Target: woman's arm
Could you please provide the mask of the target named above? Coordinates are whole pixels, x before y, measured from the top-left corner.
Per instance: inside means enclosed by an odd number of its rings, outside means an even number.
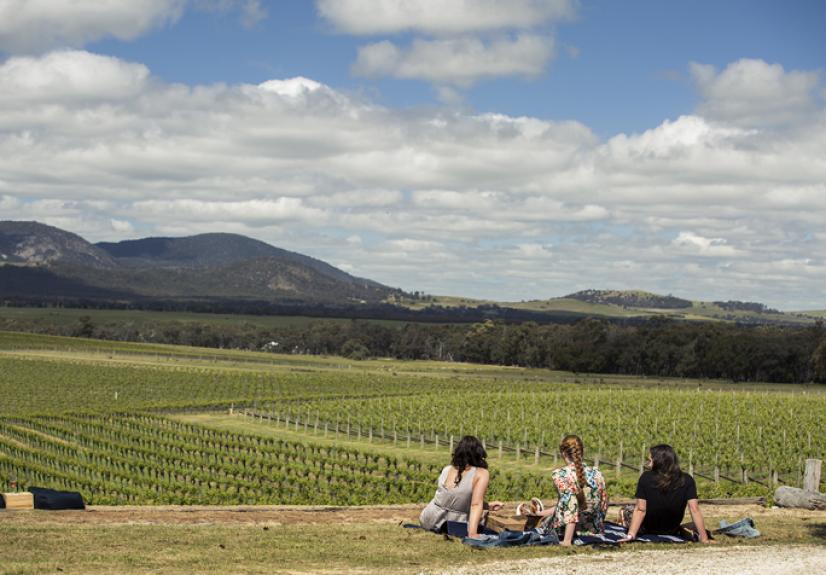
[[[626,538],[621,541],[630,541],[635,539],[643,522],[647,509],[647,500],[638,498],[632,517],[630,526],[628,529],[628,534]]]
[[[478,537],[478,527],[481,520],[484,507],[484,499],[489,482],[489,473],[487,469],[478,468],[473,480],[473,484],[471,502],[468,518],[468,537]]]
[[[699,504],[697,499],[690,499],[688,502],[688,506],[693,523],[698,532],[699,540],[700,542],[705,544],[714,542],[709,538],[704,523],[704,518],[700,509]]]

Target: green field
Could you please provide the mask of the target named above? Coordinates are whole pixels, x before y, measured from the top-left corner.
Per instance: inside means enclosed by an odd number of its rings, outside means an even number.
[[[353,361],[335,357],[316,357],[111,342],[0,332],[0,481],[80,490],[90,503],[131,504],[176,503],[228,504],[232,503],[359,504],[422,502],[430,497],[439,468],[448,461],[450,445],[463,434],[473,433],[485,440],[493,473],[491,495],[508,501],[551,491],[548,470],[559,464],[555,447],[563,433],[579,433],[585,441],[589,460],[599,460],[614,495],[631,495],[646,445],[670,441],[697,477],[702,496],[769,495],[775,481],[798,484],[804,458],[824,456],[826,395],[820,386],[753,385],[746,387],[716,382],[584,376],[566,373],[441,362]]]
[[[15,321],[47,325],[62,326],[77,324],[81,317],[89,317],[94,323],[105,324],[132,324],[136,326],[153,325],[161,325],[173,323],[201,323],[221,326],[250,325],[268,329],[298,326],[302,327],[317,322],[347,323],[353,320],[342,318],[322,318],[297,316],[230,314],[222,314],[170,311],[151,311],[135,310],[32,307],[5,307],[0,307],[0,319],[9,324]],[[402,326],[404,321],[378,320],[362,320],[389,326]]]

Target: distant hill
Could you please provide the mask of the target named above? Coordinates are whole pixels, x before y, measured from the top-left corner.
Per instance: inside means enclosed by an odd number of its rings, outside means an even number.
[[[149,238],[112,243],[106,242],[93,245],[77,235],[36,222],[1,221],[0,230],[0,295],[108,298],[193,298],[258,299],[268,301],[318,301],[340,304],[383,301],[400,291],[369,280],[353,276],[322,261],[237,234],[205,234],[180,238]]]
[[[693,307],[692,301],[679,298],[670,295],[664,296],[644,291],[628,290],[619,291],[615,290],[583,290],[564,297],[594,304],[609,304],[627,307],[646,309],[684,309]]]
[[[624,322],[640,322],[656,316],[684,321],[716,321],[752,324],[811,324],[826,317],[826,312],[784,313],[755,302],[728,301],[702,302],[637,290],[584,290],[559,298],[516,302],[411,294],[362,278],[355,277],[320,260],[237,234],[211,233],[179,238],[159,237],[92,244],[76,234],[36,222],[0,221],[0,297],[13,304],[40,305],[45,301],[59,300],[69,305],[146,308],[255,313],[313,313],[335,317],[367,317],[449,322],[483,321],[491,318],[505,321],[574,322],[586,316]]]
[[[53,266],[57,265],[74,266],[85,266],[109,270],[117,265],[107,252],[89,243],[78,235],[50,226],[35,222],[13,221],[0,221],[0,263],[24,266]]]

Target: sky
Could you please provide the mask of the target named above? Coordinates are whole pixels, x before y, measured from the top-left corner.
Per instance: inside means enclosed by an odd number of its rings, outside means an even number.
[[[826,309],[826,38],[826,3],[819,0],[761,1],[411,0],[0,0],[0,219],[36,220],[100,241],[217,232],[239,233],[327,261],[353,274],[412,291],[510,301],[555,297],[583,289],[640,289],[694,299],[759,301],[780,309]]]

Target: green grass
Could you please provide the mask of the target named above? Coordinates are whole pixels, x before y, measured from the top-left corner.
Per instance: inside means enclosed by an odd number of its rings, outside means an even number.
[[[353,320],[345,318],[323,318],[300,316],[287,316],[236,314],[221,314],[169,311],[63,308],[15,307],[0,307],[0,321],[10,323],[15,321],[48,325],[65,326],[78,323],[81,317],[87,316],[96,324],[125,324],[132,323],[138,326],[149,325],[164,325],[174,323],[201,323],[222,326],[253,325],[258,327],[271,329],[297,326],[302,327],[321,322],[347,323]],[[367,322],[400,327],[406,322],[391,320],[362,320]]]
[[[398,574],[417,573],[476,564],[482,573],[490,562],[512,561],[529,558],[591,555],[591,549],[539,548],[517,548],[474,551],[458,542],[420,531],[404,529],[388,520],[353,523],[334,521],[281,525],[273,521],[256,523],[253,519],[241,524],[129,524],[127,519],[115,524],[53,522],[46,512],[17,512],[0,521],[0,539],[3,543],[2,575],[39,575],[43,573],[143,575],[149,573],[222,575],[228,573],[375,573]],[[804,545],[823,545],[826,520],[807,514],[774,513],[753,508],[750,512],[764,536],[752,541],[721,539],[716,550],[729,546]],[[638,545],[615,551],[619,555],[644,548],[651,553],[678,548],[685,554],[701,550],[698,546],[682,547],[663,545],[643,547]],[[714,526],[721,518],[734,519],[727,509],[705,507],[707,523]],[[418,515],[416,510],[407,512],[410,521]],[[571,568],[576,569],[576,560],[571,557]]]

